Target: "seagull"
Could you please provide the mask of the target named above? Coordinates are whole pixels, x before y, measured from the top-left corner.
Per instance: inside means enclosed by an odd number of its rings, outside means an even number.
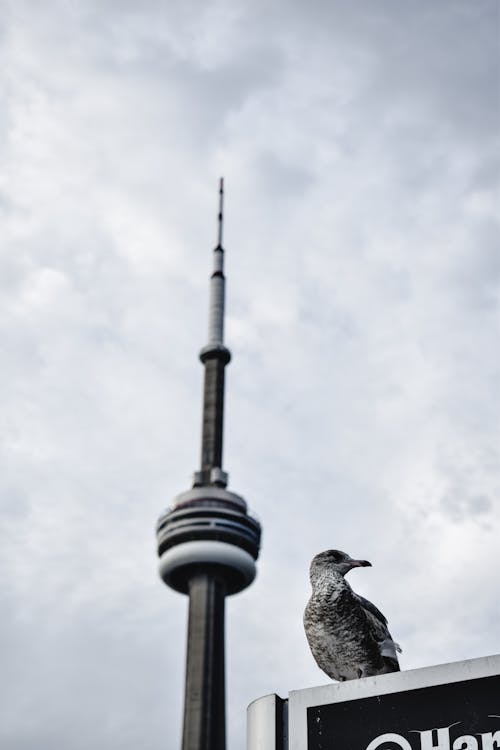
[[[344,577],[352,568],[372,566],[367,560],[357,560],[338,550],[329,550],[317,554],[311,562],[310,575],[312,594],[304,613],[304,628],[312,654],[317,664],[330,678],[341,681],[400,671],[397,654],[402,649],[393,640],[387,626],[387,619],[374,604],[354,592]]]

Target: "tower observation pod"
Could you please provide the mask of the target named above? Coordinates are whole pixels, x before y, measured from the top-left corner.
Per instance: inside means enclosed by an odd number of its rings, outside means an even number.
[[[256,561],[259,551],[261,531],[259,522],[248,513],[246,502],[242,497],[227,489],[228,476],[222,467],[224,394],[225,367],[232,357],[223,342],[225,291],[223,235],[223,209],[224,187],[221,178],[219,192],[218,241],[213,253],[213,270],[210,281],[208,344],[200,351],[200,359],[204,367],[204,384],[201,459],[200,470],[194,473],[193,487],[177,496],[173,504],[160,518],[157,525],[157,534],[160,575],[165,583],[175,590],[189,596],[188,636],[182,750],[225,750],[225,597],[240,592],[251,584],[256,574]]]

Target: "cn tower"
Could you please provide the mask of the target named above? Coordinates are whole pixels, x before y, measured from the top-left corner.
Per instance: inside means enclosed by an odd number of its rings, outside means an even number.
[[[256,574],[255,562],[259,552],[261,530],[259,522],[249,514],[245,500],[239,495],[227,490],[228,476],[222,465],[225,367],[232,358],[223,338],[225,297],[223,234],[223,210],[224,186],[221,178],[219,192],[218,241],[213,253],[213,270],[210,280],[208,343],[202,348],[199,356],[204,368],[204,388],[200,471],[194,473],[193,487],[177,496],[173,504],[160,518],[157,525],[159,568],[163,581],[173,589],[189,596],[188,634],[182,750],[225,750],[225,597],[240,592],[251,584]]]

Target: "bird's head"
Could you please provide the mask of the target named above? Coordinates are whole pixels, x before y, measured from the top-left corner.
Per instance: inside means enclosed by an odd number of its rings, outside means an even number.
[[[318,577],[327,572],[334,571],[344,577],[352,568],[359,567],[364,567],[371,566],[371,563],[366,560],[353,559],[347,554],[338,550],[327,550],[316,555],[311,562],[310,571],[311,582],[314,582]]]

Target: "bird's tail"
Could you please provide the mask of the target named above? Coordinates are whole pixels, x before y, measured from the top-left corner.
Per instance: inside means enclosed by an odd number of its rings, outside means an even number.
[[[400,671],[400,667],[397,659],[388,658],[387,656],[383,658],[384,665],[384,669],[382,673],[389,673],[396,672]]]

